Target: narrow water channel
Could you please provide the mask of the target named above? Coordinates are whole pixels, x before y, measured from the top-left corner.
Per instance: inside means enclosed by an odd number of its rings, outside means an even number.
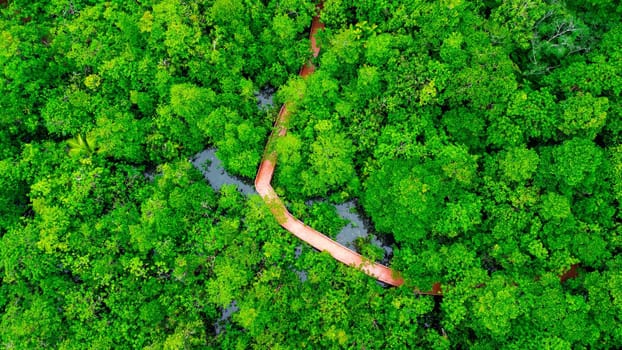
[[[247,196],[257,194],[253,186],[230,174],[225,170],[220,159],[216,156],[217,150],[214,148],[207,148],[191,158],[192,165],[199,170],[215,191],[219,191],[223,185],[235,185],[241,193]],[[354,201],[350,201],[334,206],[337,212],[347,223],[341,230],[336,237],[336,241],[351,249],[358,251],[356,244],[357,239],[361,238],[365,239],[370,235],[368,225],[360,214]],[[220,318],[213,324],[216,334],[222,332],[231,315],[239,310],[234,300],[228,307],[222,309]],[[378,239],[375,235],[371,234],[369,238],[369,242],[374,245],[383,249],[385,253],[383,263],[387,263],[392,254],[392,249],[390,245],[385,243]],[[307,279],[307,271],[301,270],[294,270],[300,281],[304,283]],[[302,245],[296,247],[295,255],[297,259],[302,253]]]
[[[375,235],[369,233],[369,226],[359,212],[355,202],[350,201],[340,204],[334,205],[338,214],[348,222],[337,235],[335,240],[341,244],[353,250],[358,251],[356,244],[357,239],[364,239],[369,237],[369,242],[385,251],[383,262],[386,263],[392,255],[392,248],[389,244],[382,241]],[[229,184],[234,185],[246,196],[256,194],[256,192],[253,186],[236,177],[229,174],[222,165],[216,154],[217,152],[215,148],[208,148],[191,158],[192,164],[202,173],[205,178],[216,191],[220,190],[223,185]],[[312,201],[306,204],[311,205]]]

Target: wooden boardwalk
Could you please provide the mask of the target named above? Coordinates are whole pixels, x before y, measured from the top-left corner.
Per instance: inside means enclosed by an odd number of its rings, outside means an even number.
[[[345,264],[359,268],[364,272],[380,281],[393,286],[401,286],[404,282],[400,274],[386,266],[370,261],[354,251],[344,246],[305,224],[293,216],[287,209],[272,187],[271,182],[276,164],[277,156],[270,146],[276,138],[284,136],[287,131],[286,124],[290,116],[287,107],[284,103],[275,122],[275,130],[270,137],[255,180],[255,188],[260,195],[268,205],[280,224],[289,231],[318,250],[328,252],[337,260]],[[318,56],[320,50],[314,35],[325,26],[321,23],[317,15],[313,19],[310,34],[311,47],[314,57]],[[305,77],[313,73],[316,68],[309,62],[300,69],[300,76]],[[418,292],[422,294],[430,294],[437,295],[441,294],[440,285],[436,284],[431,292]]]

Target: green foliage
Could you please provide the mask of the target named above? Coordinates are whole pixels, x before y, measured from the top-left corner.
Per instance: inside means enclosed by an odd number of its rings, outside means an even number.
[[[295,74],[311,57],[307,31],[317,3],[309,1],[115,1],[0,1],[0,297],[0,343],[6,348],[135,348],[158,349],[200,348],[279,349],[302,348],[503,348],[622,348],[622,236],[620,206],[622,198],[622,5],[611,1],[510,1],[326,0],[320,17],[328,27],[316,36],[322,49],[315,60],[316,72],[303,80]],[[280,103],[288,102],[287,135],[267,146],[278,155],[273,184],[290,211],[327,235],[335,235],[343,224],[330,203],[358,197],[375,230],[395,240],[391,266],[402,273],[407,284],[398,288],[381,288],[372,278],[313,250],[285,231],[259,196],[244,197],[232,185],[215,192],[187,160],[200,150],[214,146],[227,171],[250,180],[255,174]],[[256,91],[275,88],[275,107],[257,108]],[[441,282],[443,298],[414,295],[413,290],[428,291],[435,282]],[[379,259],[382,252],[363,241],[358,244],[364,255]],[[576,263],[579,277],[561,282],[559,277]],[[221,313],[234,302],[239,310],[226,320]]]
[[[316,195],[325,196],[327,192],[347,183],[354,174],[353,159],[351,141],[345,137],[345,135],[336,131],[330,122],[320,121],[315,127],[318,136],[316,140],[311,146],[311,153],[309,156],[310,169],[302,172],[301,178],[305,183],[303,189],[303,193],[307,195]]]
[[[597,175],[596,171],[600,165],[603,157],[602,150],[589,140],[577,138],[566,141],[561,145],[553,149],[554,167],[555,174],[559,181],[572,187],[580,185],[589,188],[594,185],[597,179]]]
[[[526,180],[529,180],[537,169],[539,161],[538,155],[535,151],[524,148],[511,148],[500,161],[500,167],[503,175],[511,181],[522,182]]]
[[[73,157],[89,156],[96,150],[97,146],[94,138],[89,136],[77,135],[76,137],[71,139],[67,140],[67,144],[69,148],[69,155]]]
[[[588,138],[593,139],[601,130],[605,124],[608,106],[608,101],[606,97],[594,98],[590,93],[584,94],[580,94],[572,97],[562,102],[562,111],[563,109],[562,119],[559,127],[565,135],[584,135]]]

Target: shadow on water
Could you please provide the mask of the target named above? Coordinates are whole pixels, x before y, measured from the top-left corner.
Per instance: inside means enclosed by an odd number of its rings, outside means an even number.
[[[143,176],[150,182],[153,182],[155,178],[156,174],[157,173],[153,170],[149,171],[147,171],[143,172]]]
[[[305,282],[308,278],[308,274],[306,270],[301,270],[293,269],[296,274],[301,282]],[[297,259],[302,255],[303,247],[302,245],[298,245],[295,249],[295,258]]]
[[[273,96],[276,91],[277,90],[272,87],[269,86],[264,88],[259,91],[254,93],[255,97],[256,97],[257,101],[258,108],[262,110],[271,108],[274,105],[273,100]]]
[[[220,334],[225,326],[229,321],[230,317],[236,312],[239,311],[239,306],[238,308],[237,304],[235,300],[231,302],[229,306],[223,309],[221,313],[221,317],[214,324],[215,333]]]
[[[209,182],[214,189],[218,191],[223,185],[228,184],[236,185],[241,192],[246,195],[256,194],[254,187],[238,178],[231,175],[223,168],[222,163],[217,157],[215,148],[209,148],[194,156],[191,160],[192,164],[198,169]]]
[[[336,210],[342,218],[349,222],[344,226],[336,237],[336,241],[354,250],[357,248],[355,244],[356,240],[360,238],[369,238],[369,242],[373,245],[383,249],[384,253],[384,257],[381,262],[384,264],[388,263],[393,254],[393,250],[389,242],[386,242],[380,237],[370,232],[373,230],[370,222],[360,214],[360,208],[357,206],[355,201],[351,201],[336,205],[335,206]]]

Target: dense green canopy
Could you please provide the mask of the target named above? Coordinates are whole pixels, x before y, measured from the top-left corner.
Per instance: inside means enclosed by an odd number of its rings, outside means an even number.
[[[504,348],[622,348],[622,6],[615,1],[467,0],[325,0],[321,18],[327,29],[319,34],[320,51],[316,73],[304,80],[296,76],[301,65],[310,58],[308,30],[316,6],[312,1],[284,0],[42,1],[0,0],[0,346],[18,349],[144,348],[149,349],[212,348],[238,349],[345,348]],[[335,203],[357,198],[377,232],[396,241],[391,266],[402,272],[407,284],[398,288],[384,288],[363,274],[305,246],[299,258],[294,251],[301,242],[281,228],[258,196],[245,197],[229,185],[215,192],[187,159],[205,148],[215,147],[229,172],[250,179],[255,173],[278,108],[258,109],[255,92],[275,87],[275,103],[291,101],[289,134],[274,145],[280,157],[273,184],[297,217],[332,236],[344,225],[329,205],[305,206],[308,199],[323,198]],[[414,295],[413,288],[430,289],[435,281],[443,284],[444,298]],[[579,276],[562,283],[559,276],[577,263]],[[239,309],[222,322],[222,311],[234,301]],[[296,272],[304,270],[309,277],[303,282]]]

